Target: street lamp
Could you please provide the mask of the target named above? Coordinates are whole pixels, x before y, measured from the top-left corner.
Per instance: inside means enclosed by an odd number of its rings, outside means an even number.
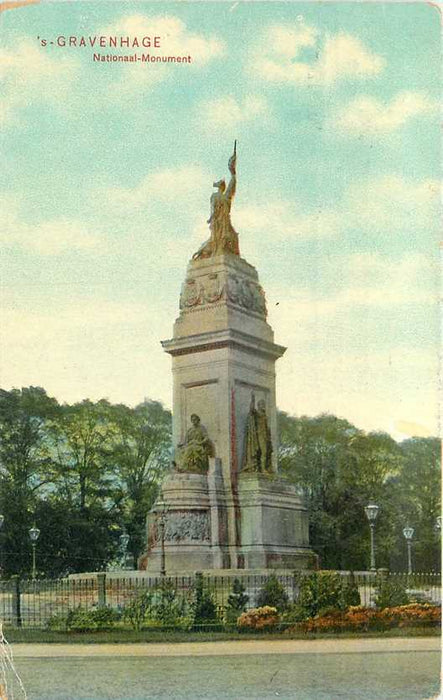
[[[31,540],[32,550],[32,580],[35,581],[36,577],[36,544],[40,534],[40,530],[34,525],[29,531],[29,535]]]
[[[437,530],[441,532],[442,526],[442,516],[437,516],[436,521],[436,526]]]
[[[365,508],[365,512],[369,522],[370,527],[371,545],[371,552],[370,569],[375,572],[375,556],[374,535],[375,523],[379,510],[379,506],[373,503],[369,503]]]
[[[125,532],[123,532],[120,536],[120,543],[121,549],[123,553],[122,558],[122,568],[126,568],[127,549],[130,538],[130,536]]]
[[[405,527],[403,530],[403,534],[406,539],[407,543],[408,551],[408,574],[412,574],[412,565],[411,550],[412,540],[414,533],[414,528],[410,527]]]

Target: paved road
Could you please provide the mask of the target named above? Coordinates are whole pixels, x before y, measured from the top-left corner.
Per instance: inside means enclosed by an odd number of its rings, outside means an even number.
[[[425,651],[439,651],[441,642],[439,637],[394,638],[288,640],[246,640],[234,641],[178,643],[173,644],[161,643],[105,644],[83,644],[79,643],[69,644],[37,644],[19,643],[11,645],[15,658],[82,657],[125,656],[129,657],[198,656],[230,656],[264,654],[324,654],[383,653]]]

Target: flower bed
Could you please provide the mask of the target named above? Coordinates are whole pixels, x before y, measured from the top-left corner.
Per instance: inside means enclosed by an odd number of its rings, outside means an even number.
[[[372,630],[382,630],[397,627],[438,627],[441,623],[441,607],[428,604],[419,604],[416,603],[388,608],[381,610],[359,606],[351,606],[345,612],[339,611],[328,612],[298,623],[288,629],[288,632],[302,631],[307,632],[367,631]]]
[[[276,607],[264,606],[263,607],[255,608],[243,613],[240,616],[237,621],[237,626],[240,631],[246,631],[250,630],[254,631],[265,630],[270,630],[276,627],[279,621],[279,617]]]
[[[439,626],[441,623],[441,607],[436,605],[428,604],[412,603],[408,605],[386,608],[380,612],[380,616],[389,627],[422,626]]]

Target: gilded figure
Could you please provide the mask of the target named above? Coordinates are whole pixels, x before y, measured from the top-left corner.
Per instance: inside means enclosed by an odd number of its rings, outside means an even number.
[[[236,141],[234,147],[234,152],[228,163],[228,167],[231,174],[231,178],[227,188],[224,178],[212,184],[218,190],[212,194],[210,201],[210,216],[208,222],[211,234],[209,240],[205,242],[193,256],[193,260],[211,257],[228,253],[239,255],[239,249],[238,234],[232,226],[230,215],[232,201],[235,195],[236,187]]]

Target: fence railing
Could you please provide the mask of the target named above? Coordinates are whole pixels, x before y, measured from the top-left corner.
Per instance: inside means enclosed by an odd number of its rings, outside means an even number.
[[[8,626],[34,628],[45,628],[53,616],[63,616],[76,609],[93,610],[105,606],[121,612],[144,592],[156,593],[168,587],[173,593],[174,602],[190,606],[195,596],[197,574],[186,576],[118,576],[99,573],[88,577],[75,577],[57,580],[19,580],[18,576],[0,582],[0,621]],[[261,591],[271,576],[275,577],[283,587],[290,603],[296,603],[299,595],[301,576],[308,576],[311,572],[270,572],[260,575],[249,574],[239,569],[238,574],[229,576],[202,576],[203,588],[209,594],[217,609],[218,617],[222,619],[236,578],[241,580],[247,597],[246,610],[257,606]],[[382,576],[404,588],[411,600],[441,604],[441,573],[427,573],[407,574],[380,572],[337,572],[348,582],[353,582],[358,589],[361,605],[372,606],[376,595],[376,590]]]

